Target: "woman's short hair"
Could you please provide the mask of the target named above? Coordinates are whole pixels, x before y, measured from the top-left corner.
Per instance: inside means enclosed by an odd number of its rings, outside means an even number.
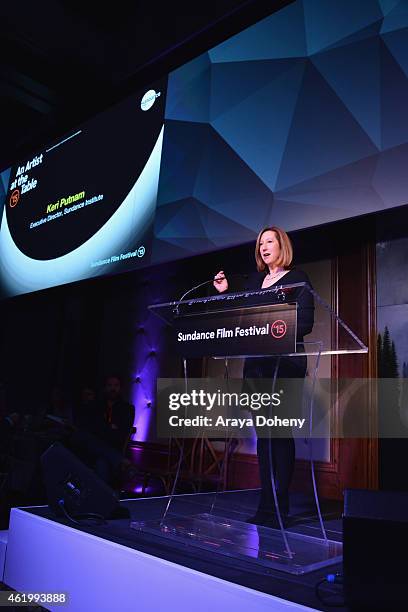
[[[274,232],[278,241],[280,248],[280,255],[277,262],[277,265],[285,269],[289,269],[293,259],[293,249],[291,241],[287,233],[277,226],[270,226],[262,229],[259,233],[256,242],[255,253],[255,257],[258,271],[264,271],[267,267],[262,258],[260,252],[260,244],[262,235],[268,231]]]

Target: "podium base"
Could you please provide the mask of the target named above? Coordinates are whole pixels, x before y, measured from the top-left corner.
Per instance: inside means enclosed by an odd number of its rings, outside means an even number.
[[[280,530],[263,527],[206,513],[189,516],[169,514],[164,520],[136,521],[131,522],[131,528],[143,533],[160,537],[170,542],[213,551],[217,555],[222,555],[240,563],[251,564],[256,571],[266,571],[273,569],[296,575],[304,574],[342,561],[342,542],[326,540],[286,530],[287,550]]]

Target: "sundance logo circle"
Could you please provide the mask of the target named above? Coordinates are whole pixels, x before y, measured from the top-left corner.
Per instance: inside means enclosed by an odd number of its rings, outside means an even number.
[[[148,110],[152,107],[156,100],[161,94],[161,92],[156,92],[156,91],[152,89],[148,91],[147,91],[142,98],[141,103],[141,108],[144,112]]]
[[[18,204],[20,197],[20,193],[19,189],[14,189],[12,193],[11,194],[9,202],[10,207],[13,208]]]
[[[271,333],[273,337],[278,339],[284,337],[287,331],[287,325],[285,321],[283,320],[275,320],[271,325]]]

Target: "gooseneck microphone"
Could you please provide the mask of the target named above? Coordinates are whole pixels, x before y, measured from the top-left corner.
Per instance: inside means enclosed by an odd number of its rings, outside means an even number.
[[[209,284],[214,283],[215,277],[210,278],[192,287],[185,292],[177,301],[175,309],[175,313],[179,314],[179,308],[180,304],[187,296],[200,288]],[[235,274],[228,275],[228,277],[224,274],[224,278],[234,278],[235,277],[248,278],[248,274],[238,273],[233,273]],[[223,281],[223,278],[219,279]]]

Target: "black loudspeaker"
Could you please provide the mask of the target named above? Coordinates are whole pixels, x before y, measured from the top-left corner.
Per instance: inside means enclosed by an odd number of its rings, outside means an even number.
[[[74,519],[86,515],[95,514],[105,518],[110,518],[118,512],[119,506],[118,498],[115,492],[90,469],[86,466],[72,453],[60,443],[55,443],[43,453],[41,460],[44,480],[49,506],[57,516],[68,515]]]
[[[343,565],[345,602],[353,610],[408,610],[408,493],[364,490],[346,490],[343,520]]]

